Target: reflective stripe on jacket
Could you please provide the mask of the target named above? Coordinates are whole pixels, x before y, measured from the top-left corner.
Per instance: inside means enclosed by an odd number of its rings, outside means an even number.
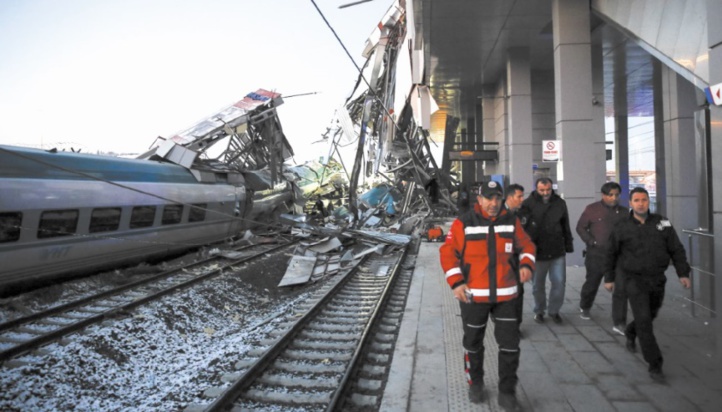
[[[515,216],[502,209],[497,217],[492,218],[477,204],[473,210],[461,216],[453,222],[444,244],[440,248],[441,266],[445,273],[447,282],[452,289],[466,282],[476,302],[493,302],[510,300],[517,296],[517,277],[510,261],[518,253],[519,267],[525,266],[533,270],[536,250],[534,245]]]

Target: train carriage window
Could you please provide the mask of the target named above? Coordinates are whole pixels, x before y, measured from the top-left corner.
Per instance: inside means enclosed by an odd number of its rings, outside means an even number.
[[[204,203],[199,204],[192,204],[189,215],[189,222],[197,222],[205,220],[206,214],[207,205],[208,204]]]
[[[156,210],[156,206],[137,206],[132,209],[130,222],[128,227],[132,229],[148,227],[152,226],[154,221]]]
[[[41,214],[37,237],[40,238],[48,238],[66,236],[76,233],[78,220],[79,212],[76,208],[71,210],[62,210],[46,211]]]
[[[89,228],[90,233],[113,231],[118,230],[121,216],[121,208],[97,208],[92,210]]]
[[[17,241],[20,236],[20,231],[22,219],[22,212],[5,212],[0,214],[0,243],[6,242]]]
[[[163,225],[174,224],[180,223],[181,221],[183,209],[183,205],[166,205],[163,210],[162,223]]]

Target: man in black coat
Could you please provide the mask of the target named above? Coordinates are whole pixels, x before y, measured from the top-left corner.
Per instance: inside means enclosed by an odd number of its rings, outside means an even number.
[[[681,284],[687,289],[692,285],[689,276],[691,269],[687,260],[685,250],[669,220],[660,215],[649,212],[649,194],[645,189],[637,187],[630,192],[630,216],[616,225],[611,235],[605,265],[605,288],[610,291],[614,289],[615,269],[617,263],[625,278],[624,284],[634,318],[625,328],[626,348],[631,352],[636,351],[635,339],[638,335],[644,359],[649,365],[649,374],[652,379],[659,382],[665,381],[662,369],[663,358],[655,337],[652,323],[662,305],[665,292],[666,277],[665,271],[672,260]]]
[[[512,214],[517,215],[520,209],[524,199],[524,187],[519,184],[511,184],[505,189],[504,196],[505,194],[504,207]],[[524,284],[518,280],[518,294],[516,300],[516,305],[517,323],[521,326],[522,320],[524,293]],[[524,216],[518,216],[525,220],[521,222],[524,226],[526,220]],[[513,266],[518,275],[518,264]],[[521,332],[519,334],[521,338]]]
[[[551,179],[543,177],[536,180],[536,190],[523,202],[520,214],[529,217],[524,227],[537,247],[536,264],[536,269],[533,276],[534,320],[538,323],[543,323],[545,314],[547,310],[546,281],[548,275],[551,285],[548,302],[548,315],[557,324],[561,323],[562,319],[559,313],[564,300],[566,280],[566,263],[565,254],[573,252],[573,241],[566,202],[553,191]]]

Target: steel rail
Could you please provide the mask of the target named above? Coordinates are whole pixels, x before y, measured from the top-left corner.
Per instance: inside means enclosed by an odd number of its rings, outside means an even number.
[[[334,285],[301,317],[252,364],[243,373],[230,387],[226,389],[211,403],[204,408],[206,412],[222,411],[229,410],[237,400],[243,399],[243,394],[255,383],[259,380],[268,369],[284,352],[293,341],[300,336],[301,332],[316,319],[321,312],[356,278],[361,267],[368,263],[370,255],[367,254]],[[392,289],[389,285],[393,284],[401,264],[408,251],[408,247],[404,247],[393,266],[381,291],[377,292],[379,296],[371,313],[365,321],[363,330],[359,332],[359,340],[340,380],[341,384],[334,392],[340,393],[337,397],[330,393],[330,401],[335,404],[341,399],[344,391],[340,388],[347,384],[363,352],[363,348],[371,329],[382,312],[379,307],[387,301]]]
[[[56,306],[30,315],[14,319],[0,324],[0,332],[1,332],[59,313],[66,312],[72,309],[83,306],[91,302],[119,294],[125,291],[177,274],[179,270],[187,269],[207,263],[214,260],[222,259],[222,257],[215,256],[211,256],[177,268],[170,269],[149,277],[132,282],[110,290],[89,296],[61,305]],[[241,251],[258,245],[246,245],[231,250],[236,251]]]
[[[260,257],[266,254],[289,246],[299,241],[299,239],[263,250],[256,254],[231,261],[209,272],[197,276],[192,279],[179,283],[124,304],[119,305],[101,313],[87,317],[58,329],[20,343],[0,352],[0,362],[4,361],[59,339],[67,335],[82,329],[92,324],[98,323],[108,318],[143,305],[180,290],[184,289],[222,274],[223,270],[238,264],[247,262]],[[175,272],[180,272],[184,268],[178,268]]]

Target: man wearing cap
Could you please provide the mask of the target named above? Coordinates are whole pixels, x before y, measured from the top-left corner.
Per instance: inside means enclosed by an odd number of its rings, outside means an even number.
[[[519,345],[519,329],[516,317],[515,299],[517,295],[520,281],[525,283],[531,279],[535,260],[535,247],[515,215],[502,208],[503,191],[498,183],[491,181],[482,184],[477,201],[472,210],[460,216],[453,223],[444,243],[440,248],[440,259],[446,280],[460,304],[464,335],[463,342],[467,378],[470,385],[469,396],[472,403],[480,403],[484,400],[483,384],[484,336],[487,322],[492,314],[498,347],[499,405],[508,410],[518,410],[519,406],[515,393],[520,352]],[[519,281],[509,259],[517,255],[519,270]]]

